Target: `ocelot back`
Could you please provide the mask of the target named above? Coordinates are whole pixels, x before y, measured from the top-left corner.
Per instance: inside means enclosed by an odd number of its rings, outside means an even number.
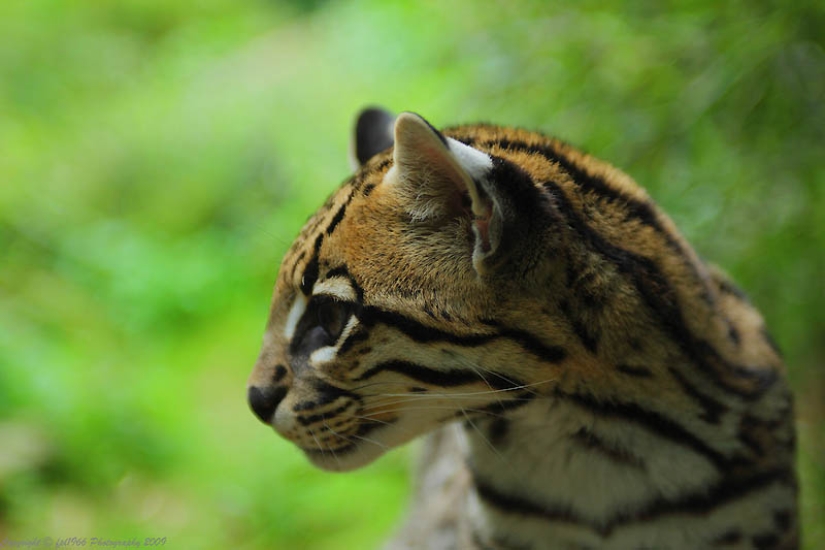
[[[355,151],[360,167],[306,224],[281,265],[261,354],[249,380],[248,397],[253,413],[299,447],[316,466],[337,472],[365,466],[389,449],[427,433],[413,510],[390,548],[573,548],[614,549],[797,548],[798,535],[792,403],[780,357],[757,311],[720,270],[703,262],[641,188],[620,171],[559,141],[537,133],[489,125],[460,126],[439,132],[416,114],[392,115],[370,108],[357,119]]]

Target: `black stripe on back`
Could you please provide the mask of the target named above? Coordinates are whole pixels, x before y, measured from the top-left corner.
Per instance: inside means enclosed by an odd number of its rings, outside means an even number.
[[[627,217],[636,220],[655,231],[665,240],[668,247],[684,259],[685,266],[690,269],[694,279],[699,283],[702,279],[684,247],[671,232],[664,228],[653,204],[649,201],[640,200],[610,185],[601,177],[588,173],[587,168],[577,164],[562,152],[548,145],[503,138],[476,143],[480,147],[498,146],[507,150],[539,155],[562,168],[583,191],[594,193],[611,204],[616,204],[627,213]],[[702,300],[709,304],[713,304],[713,296],[702,286]],[[475,144],[473,139],[461,140],[468,145]]]
[[[567,356],[567,352],[562,346],[551,345],[545,344],[528,332],[516,329],[508,328],[503,328],[499,333],[501,337],[515,341],[527,351],[544,362],[555,363],[562,362]]]
[[[703,456],[716,466],[722,473],[733,467],[740,464],[738,460],[730,459],[678,423],[658,413],[643,408],[633,403],[611,403],[598,401],[591,397],[581,394],[559,394],[559,398],[568,400],[577,405],[599,416],[633,423],[641,426],[659,437],[688,448],[697,454]]]
[[[582,220],[559,185],[551,181],[542,184],[555,198],[557,207],[580,240],[615,265],[618,270],[629,277],[643,301],[658,318],[660,326],[665,329],[687,357],[691,359],[714,383],[727,391],[748,399],[757,398],[776,380],[776,373],[771,370],[745,367],[726,362],[708,343],[694,336],[685,323],[683,314],[676,300],[676,294],[653,260],[611,244]],[[755,387],[747,390],[729,383],[722,376],[722,371],[751,380]],[[711,362],[716,363],[716,369]]]
[[[652,228],[662,235],[674,249],[683,252],[682,248],[675,240],[670,232],[664,229],[653,206],[650,202],[640,200],[627,194],[621,190],[611,186],[601,177],[588,173],[585,167],[579,166],[561,152],[550,146],[503,138],[476,144],[482,147],[498,146],[507,150],[520,152],[542,156],[549,161],[559,165],[564,171],[568,173],[575,183],[585,191],[593,192],[611,203],[618,203],[628,212],[631,217]]]
[[[624,374],[637,377],[644,378],[650,378],[654,375],[647,367],[643,366],[639,366],[624,364],[616,364],[616,370]]]
[[[646,466],[643,460],[628,450],[620,447],[611,442],[607,441],[591,430],[585,427],[581,427],[578,431],[571,435],[571,439],[580,446],[590,451],[598,454],[616,464],[630,467],[641,470],[645,470]]]
[[[592,327],[581,320],[581,316],[577,315],[567,300],[562,300],[559,304],[561,311],[567,320],[574,332],[585,349],[592,354],[596,354],[598,346],[599,338],[598,334],[594,334]]]
[[[727,411],[728,407],[722,403],[702,393],[692,384],[687,379],[678,369],[671,367],[669,370],[671,374],[685,393],[697,402],[705,411],[700,414],[700,418],[711,424],[719,424],[721,415]]]
[[[652,521],[665,516],[686,514],[698,516],[705,516],[720,507],[778,483],[794,486],[793,474],[783,469],[739,478],[726,478],[709,488],[671,500],[661,498],[651,501],[635,510],[622,509],[611,518],[603,522],[597,522],[578,515],[569,506],[535,502],[526,497],[505,492],[489,481],[481,478],[477,472],[473,472],[473,481],[479,497],[485,502],[504,513],[531,516],[550,521],[571,523],[591,530],[604,537],[608,536],[617,528],[634,524]]]

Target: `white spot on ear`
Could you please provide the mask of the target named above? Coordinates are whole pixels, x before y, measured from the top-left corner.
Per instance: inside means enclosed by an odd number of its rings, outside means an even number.
[[[486,178],[492,169],[492,160],[490,156],[474,148],[464,144],[452,138],[446,138],[450,151],[461,166],[472,179],[478,181]]]
[[[307,300],[305,296],[299,293],[296,298],[289,312],[284,330],[284,336],[290,341],[294,335],[298,323],[307,307]]]

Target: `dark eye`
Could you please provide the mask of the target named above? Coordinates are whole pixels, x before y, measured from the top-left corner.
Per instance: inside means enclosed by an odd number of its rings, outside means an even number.
[[[307,309],[297,327],[295,336],[290,346],[292,353],[299,356],[303,355],[307,356],[317,349],[326,346],[331,346],[338,340],[355,308],[354,303],[338,300],[329,296],[315,296],[310,299]]]
[[[332,299],[319,300],[316,310],[317,314],[317,325],[322,328],[333,344],[337,340],[343,331],[352,312],[352,308],[348,303]]]

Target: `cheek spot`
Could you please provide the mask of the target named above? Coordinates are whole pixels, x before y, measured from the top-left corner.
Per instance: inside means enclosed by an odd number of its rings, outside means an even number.
[[[274,383],[278,383],[287,375],[287,370],[285,366],[280,364],[275,367],[273,374],[272,380]]]

